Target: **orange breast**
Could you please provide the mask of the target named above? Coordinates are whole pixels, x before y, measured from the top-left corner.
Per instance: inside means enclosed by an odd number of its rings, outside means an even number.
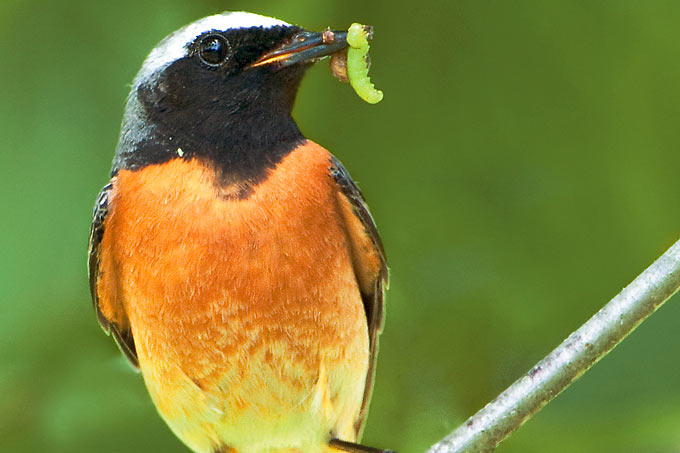
[[[101,309],[105,316],[118,324],[131,326],[145,379],[161,413],[170,418],[192,409],[178,402],[188,380],[220,405],[221,423],[237,420],[239,411],[251,409],[267,412],[293,407],[318,384],[320,374],[328,378],[327,398],[351,398],[342,392],[346,381],[352,381],[352,394],[361,392],[368,362],[368,349],[366,320],[357,283],[336,188],[329,173],[329,152],[309,141],[283,159],[265,181],[256,186],[252,194],[244,199],[229,197],[215,182],[215,171],[198,161],[177,159],[135,171],[121,170],[116,178],[110,212],[102,244]],[[219,426],[204,428],[219,432]]]

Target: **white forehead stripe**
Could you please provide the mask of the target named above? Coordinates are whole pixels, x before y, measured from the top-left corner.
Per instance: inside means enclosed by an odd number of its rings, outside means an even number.
[[[223,32],[234,29],[257,27],[270,28],[276,26],[290,26],[290,24],[274,18],[246,12],[228,12],[203,18],[184,27],[171,34],[161,41],[149,54],[135,80],[135,84],[178,59],[182,58],[186,52],[186,46],[192,42],[203,33],[214,30]]]

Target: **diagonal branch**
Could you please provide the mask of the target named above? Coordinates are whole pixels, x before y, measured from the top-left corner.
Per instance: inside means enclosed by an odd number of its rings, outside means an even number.
[[[608,353],[680,288],[680,241],[678,241],[597,313],[547,356],[496,398],[445,438],[430,448],[427,453],[490,452],[502,441]]]

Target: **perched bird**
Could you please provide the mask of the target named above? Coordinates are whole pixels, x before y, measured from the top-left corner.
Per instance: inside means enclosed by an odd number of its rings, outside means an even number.
[[[373,385],[378,337],[383,325],[383,296],[388,274],[382,243],[361,193],[341,163],[326,150],[303,136],[290,115],[299,85],[307,68],[316,60],[346,49],[346,32],[311,32],[272,18],[237,11],[204,18],[166,37],[149,55],[135,79],[127,104],[109,183],[99,194],[95,207],[89,247],[89,271],[92,295],[99,322],[134,366],[140,369],[155,406],[175,434],[194,452],[383,452],[359,444]]]

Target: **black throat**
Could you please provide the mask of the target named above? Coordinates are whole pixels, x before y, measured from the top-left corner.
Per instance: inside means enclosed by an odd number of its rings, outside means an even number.
[[[198,159],[215,168],[217,185],[251,187],[267,178],[268,173],[282,158],[305,140],[290,113],[306,66],[292,67],[276,72],[266,69],[249,70],[239,74],[224,75],[217,72],[207,72],[202,68],[196,68],[191,60],[181,60],[174,63],[157,77],[139,84],[129,97],[119,143],[113,163],[112,176],[122,169],[137,170],[152,164],[159,164],[174,159]]]

